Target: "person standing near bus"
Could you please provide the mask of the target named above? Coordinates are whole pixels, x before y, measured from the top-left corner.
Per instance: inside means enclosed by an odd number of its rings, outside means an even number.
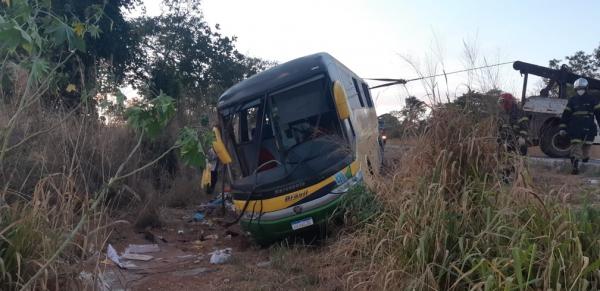
[[[572,174],[576,175],[579,174],[579,162],[588,162],[590,155],[590,150],[597,133],[597,127],[594,121],[594,116],[600,124],[600,101],[587,93],[588,81],[584,78],[579,78],[574,83],[574,88],[577,94],[569,99],[567,105],[562,114],[560,128],[560,136],[569,136],[571,144],[571,151],[570,156],[572,167]]]
[[[210,170],[210,179],[206,179],[209,181],[203,181],[203,185],[204,183],[206,187],[206,190],[205,188],[207,194],[213,194],[214,191],[218,180],[218,172],[219,160],[217,156],[212,147],[208,150],[207,157],[206,170]]]
[[[501,112],[499,119],[499,137],[498,142],[505,147],[508,152],[513,152],[517,151],[522,155],[527,155],[528,145],[527,143],[528,137],[529,119],[518,106],[515,97],[509,93],[504,93],[499,96],[498,102]]]

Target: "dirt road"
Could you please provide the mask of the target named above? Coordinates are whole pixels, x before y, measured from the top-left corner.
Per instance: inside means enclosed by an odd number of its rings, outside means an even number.
[[[273,245],[269,248],[261,248],[250,241],[249,237],[244,234],[237,225],[227,228],[223,226],[224,222],[234,220],[234,215],[230,212],[224,217],[215,211],[207,214],[201,222],[190,221],[198,206],[182,209],[164,208],[160,215],[164,223],[162,227],[143,232],[136,231],[130,224],[118,224],[108,242],[122,255],[127,246],[133,244],[157,244],[160,251],[144,254],[152,256],[150,261],[122,260],[131,265],[126,269],[121,269],[108,259],[100,262],[102,272],[95,286],[103,290],[280,290],[283,285],[288,290],[329,290],[339,288],[341,282],[331,281],[322,283],[319,279],[319,268],[303,268],[302,265],[310,265],[310,258],[318,257],[318,252],[322,251],[321,247],[300,245],[290,246]],[[231,258],[222,264],[210,264],[211,252],[231,248]]]
[[[547,157],[540,149],[539,147],[530,147],[529,150],[529,154],[530,156],[539,157]],[[591,151],[591,158],[594,159],[600,159],[600,145],[593,145]]]

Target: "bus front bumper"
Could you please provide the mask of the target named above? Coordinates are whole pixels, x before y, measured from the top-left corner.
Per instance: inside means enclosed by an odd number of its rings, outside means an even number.
[[[334,214],[340,203],[342,195],[336,195],[336,198],[324,205],[307,211],[280,219],[270,220],[265,220],[257,218],[253,219],[241,219],[241,225],[244,230],[250,232],[254,240],[260,244],[268,244],[280,239],[293,233],[322,226],[327,223]]]

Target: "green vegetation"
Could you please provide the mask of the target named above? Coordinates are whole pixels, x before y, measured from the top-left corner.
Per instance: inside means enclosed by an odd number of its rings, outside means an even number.
[[[76,289],[80,265],[90,259],[99,260],[98,252],[103,252],[111,219],[108,213],[119,206],[140,211],[134,222],[140,227],[160,223],[157,208],[174,200],[189,201],[198,188],[199,175],[206,162],[205,152],[214,138],[209,126],[216,98],[224,88],[268,66],[268,62],[240,54],[235,47],[235,38],[227,37],[208,27],[199,9],[199,1],[165,1],[166,12],[158,17],[127,18],[125,14],[139,8],[142,2],[134,0],[39,1],[14,0],[0,2],[0,290],[34,289]],[[129,99],[118,89],[130,83],[145,98]],[[182,197],[180,189],[185,189],[186,197]]]
[[[200,172],[206,161],[205,153],[213,138],[210,128],[217,96],[226,88],[248,76],[271,66],[270,62],[242,54],[235,47],[235,37],[225,36],[204,21],[199,0],[187,1],[164,0],[164,12],[158,16],[126,16],[142,6],[139,0],[0,0],[0,290],[54,289],[59,290],[80,289],[76,281],[85,261],[98,259],[97,253],[103,251],[111,222],[110,212],[121,207],[140,214],[132,218],[138,228],[160,224],[158,207],[190,203],[196,196]],[[489,117],[494,110],[496,90],[482,94],[470,91],[447,105],[428,105],[414,97],[407,99],[406,109],[384,116],[391,136],[410,137],[417,146],[401,157],[400,165],[370,188],[353,188],[342,202],[345,220],[352,227],[333,243],[324,267],[343,278],[348,287],[401,290],[499,290],[580,290],[600,288],[600,210],[590,207],[570,208],[548,197],[532,180],[522,160],[497,153],[494,121]],[[598,48],[592,56],[579,52],[566,59],[577,73],[598,74]],[[303,269],[289,262],[294,255],[312,263],[310,256],[280,248],[275,250],[273,264],[286,273],[299,273]],[[314,286],[323,283],[316,269],[296,278],[298,286]],[[516,167],[513,184],[502,184],[499,172],[508,165]],[[131,85],[141,97],[128,99],[119,89]],[[283,275],[276,284],[290,283]],[[553,60],[550,65],[558,66],[561,61]]]
[[[365,186],[364,185],[360,185],[351,188],[344,196],[333,216],[341,215],[343,218],[345,226],[350,226],[361,227],[365,224],[372,221],[381,211],[383,207],[377,199],[376,195]]]

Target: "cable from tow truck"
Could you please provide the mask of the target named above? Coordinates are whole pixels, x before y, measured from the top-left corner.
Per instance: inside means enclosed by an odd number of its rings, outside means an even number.
[[[383,84],[371,87],[368,89],[374,89],[386,87],[396,85],[403,85],[409,82],[426,79],[444,76],[472,71],[477,70],[505,65],[514,63],[511,61],[509,62],[505,62],[489,65],[472,68],[455,71],[445,73],[426,76],[410,79],[381,78],[365,78],[365,80],[388,82]]]

